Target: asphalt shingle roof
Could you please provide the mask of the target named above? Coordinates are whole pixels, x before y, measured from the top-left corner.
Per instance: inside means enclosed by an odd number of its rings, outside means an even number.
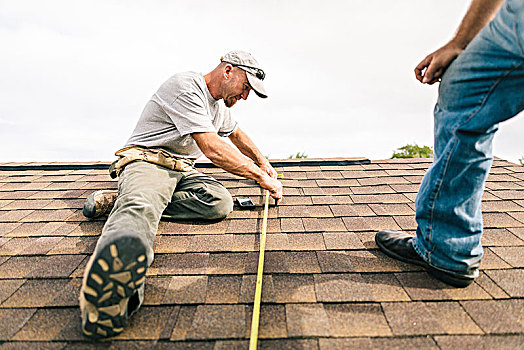
[[[496,158],[487,182],[483,203],[485,230],[483,241],[485,252],[480,277],[466,289],[454,289],[432,278],[420,268],[392,260],[377,250],[374,240],[375,231],[388,227],[415,233],[414,201],[419,184],[431,159],[384,160],[355,165],[338,165],[327,159],[316,162],[296,161],[278,163],[277,171],[283,174],[284,198],[280,206],[270,207],[258,347],[287,349],[398,348],[452,349],[458,347],[512,349],[524,347],[524,167]],[[93,250],[105,219],[88,220],[80,213],[84,199],[96,189],[116,189],[116,184],[103,169],[93,169],[90,164],[4,163],[0,169],[0,343],[0,348],[67,347],[90,347],[93,343],[82,336],[77,298],[86,261]],[[256,183],[208,166],[201,170],[219,179],[234,196],[249,196],[260,206],[253,210],[235,210],[225,220],[208,224],[200,222],[161,222],[155,242],[155,260],[147,272],[145,303],[120,336],[104,342],[100,346],[151,348],[244,349],[248,345],[258,259],[259,237],[263,215],[262,192]]]

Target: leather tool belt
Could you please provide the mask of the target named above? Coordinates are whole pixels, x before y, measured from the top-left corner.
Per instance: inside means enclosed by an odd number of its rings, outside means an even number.
[[[121,172],[127,164],[137,160],[140,160],[158,165],[174,170],[181,171],[189,171],[193,169],[193,160],[176,157],[163,149],[153,148],[147,148],[133,145],[121,149],[115,152],[115,155],[119,157],[119,159],[112,163],[109,169],[110,175],[112,178],[116,178]]]

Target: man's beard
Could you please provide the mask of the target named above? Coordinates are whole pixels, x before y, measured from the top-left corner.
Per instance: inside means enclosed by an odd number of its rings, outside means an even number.
[[[224,100],[224,102],[225,106],[229,108],[233,107],[232,106],[236,104],[237,100],[235,97],[230,97]]]

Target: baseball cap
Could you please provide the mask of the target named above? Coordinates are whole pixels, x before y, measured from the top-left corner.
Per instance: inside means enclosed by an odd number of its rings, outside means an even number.
[[[248,80],[251,87],[259,97],[264,98],[268,97],[265,89],[263,83],[265,76],[265,72],[261,69],[259,64],[256,60],[250,53],[243,51],[239,50],[235,50],[227,53],[221,58],[221,62],[229,63],[245,71],[246,71]]]

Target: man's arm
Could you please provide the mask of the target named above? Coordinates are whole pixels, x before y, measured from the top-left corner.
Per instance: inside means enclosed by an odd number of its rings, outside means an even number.
[[[216,133],[210,132],[196,133],[191,134],[196,143],[207,158],[216,165],[229,172],[257,181],[263,189],[267,189],[275,200],[277,205],[282,197],[282,184],[277,180],[273,178],[263,171],[250,160],[243,156],[242,154],[227,143],[220,139]]]
[[[445,45],[422,60],[415,69],[416,79],[423,83],[433,84],[439,80],[447,68],[456,57],[460,54],[483,27],[489,23],[496,13],[504,0],[473,0],[454,37]]]
[[[248,135],[239,128],[237,130],[231,134],[230,134],[229,138],[235,146],[239,149],[241,153],[245,155],[251,159],[265,172],[272,178],[277,178],[277,173],[266,158],[262,154]]]

